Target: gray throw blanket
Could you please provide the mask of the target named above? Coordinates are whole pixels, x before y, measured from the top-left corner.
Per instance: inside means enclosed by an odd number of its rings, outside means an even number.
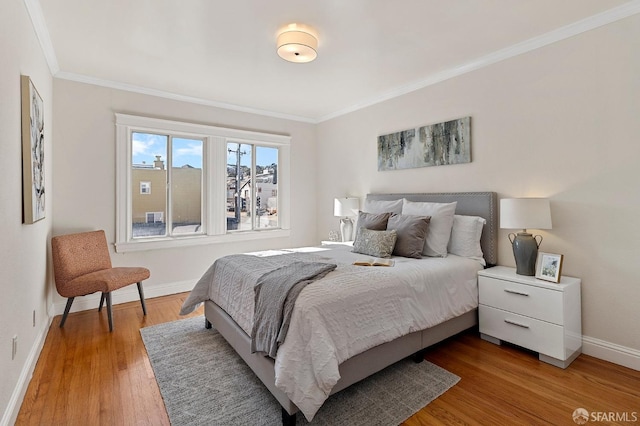
[[[275,358],[278,346],[284,342],[289,326],[291,316],[296,299],[304,287],[335,269],[337,265],[327,263],[298,261],[266,273],[259,278],[255,288],[255,305],[251,347],[251,352],[266,352],[270,357]]]

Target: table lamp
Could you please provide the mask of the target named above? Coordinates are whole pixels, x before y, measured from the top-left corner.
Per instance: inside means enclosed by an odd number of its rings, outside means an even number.
[[[359,206],[359,198],[351,197],[345,198],[335,198],[334,203],[334,216],[341,217],[340,224],[340,229],[342,242],[351,241],[353,232],[353,222],[350,217],[356,216],[358,214]]]
[[[500,200],[500,227],[504,229],[523,229],[516,234],[512,233],[509,234],[509,239],[512,244],[513,251],[516,264],[516,273],[520,275],[535,276],[535,267],[539,245],[542,243],[542,236],[538,235],[534,236],[526,231],[529,229],[551,229],[552,226],[549,200],[541,198],[513,198]]]

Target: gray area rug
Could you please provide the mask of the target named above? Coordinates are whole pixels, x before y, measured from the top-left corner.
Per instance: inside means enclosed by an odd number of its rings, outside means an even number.
[[[195,317],[140,329],[172,426],[195,425],[281,425],[281,409],[279,403],[219,333],[213,329],[204,329],[204,317]],[[458,382],[459,377],[427,361],[417,364],[410,360],[403,360],[356,384],[330,397],[316,415],[310,424],[325,425],[382,425],[395,426],[407,419]],[[297,413],[297,425],[309,424],[301,413]]]

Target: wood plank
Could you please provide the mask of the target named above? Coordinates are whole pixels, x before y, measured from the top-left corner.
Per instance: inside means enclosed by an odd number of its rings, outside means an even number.
[[[560,369],[539,361],[535,353],[507,345],[499,346],[480,340],[476,332],[466,332],[432,348],[425,355],[426,359],[460,376],[462,381],[404,423],[408,425],[431,424],[433,417],[449,419],[445,424],[535,424],[574,425],[572,414],[575,409],[582,407],[590,412],[597,411],[627,413],[638,412],[638,401],[640,397],[640,372],[590,357],[583,354],[566,369]],[[604,424],[629,424],[608,422]]]
[[[114,306],[114,332],[109,334],[106,312],[88,311],[70,314],[63,330],[58,327],[60,317],[54,318],[18,416],[17,425],[63,424],[68,425],[85,425],[89,419],[100,424],[169,425],[169,420],[139,332],[140,328],[183,318],[178,313],[186,293],[146,300],[148,316],[143,316],[139,301]],[[581,407],[591,411],[630,413],[640,411],[640,372],[583,355],[564,370],[540,362],[534,353],[506,345],[497,346],[480,339],[476,331],[467,331],[427,350],[424,358],[462,377],[458,384],[402,424],[406,426],[491,424],[574,425],[571,415],[575,409]],[[189,316],[202,316],[201,308]]]

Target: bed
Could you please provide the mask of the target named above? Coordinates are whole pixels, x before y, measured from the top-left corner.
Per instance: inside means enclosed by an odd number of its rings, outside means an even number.
[[[309,248],[270,251],[225,257],[231,278],[212,285],[214,266],[208,270],[184,303],[183,314],[204,301],[207,327],[213,325],[252,369],[282,406],[283,424],[295,424],[296,412],[301,411],[309,421],[327,397],[408,356],[416,356],[417,361],[422,359],[422,351],[427,347],[476,325],[477,321],[477,270],[497,264],[497,195],[493,192],[469,192],[463,193],[405,194],[368,194],[365,201],[372,204],[398,200],[411,202],[456,203],[455,215],[476,216],[486,219],[480,237],[483,259],[474,259],[453,255],[412,259],[394,257],[395,264],[392,268],[354,266],[353,262],[361,259],[363,255],[352,252],[351,247],[340,244]],[[336,265],[336,269],[302,289],[293,309],[287,339],[280,345],[275,359],[252,350],[253,305],[254,299],[253,286],[257,278],[268,272],[299,261],[327,262]],[[247,269],[245,260],[251,260],[253,266]],[[232,292],[232,287],[241,287],[240,292]],[[448,281],[461,283],[449,286]],[[250,272],[241,274],[242,268]]]

